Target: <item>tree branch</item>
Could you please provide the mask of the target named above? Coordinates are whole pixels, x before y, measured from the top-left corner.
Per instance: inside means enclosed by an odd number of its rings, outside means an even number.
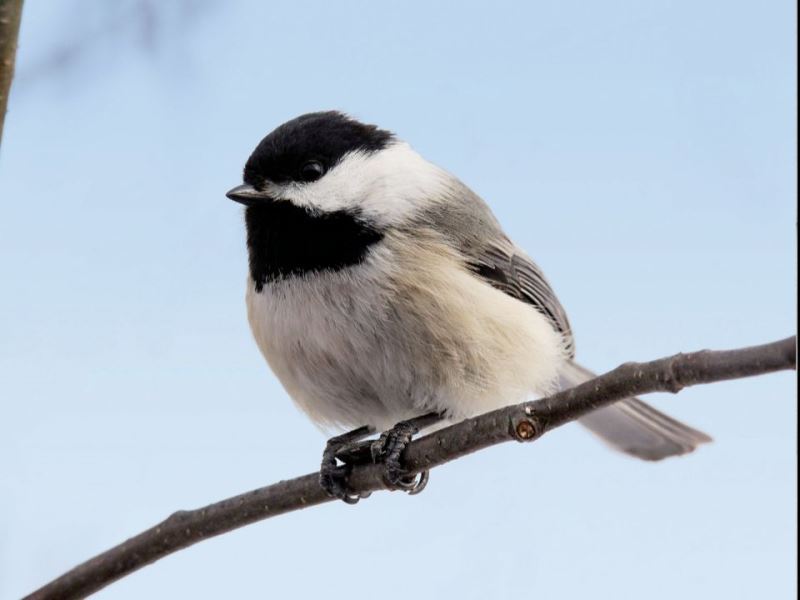
[[[7,106],[11,83],[13,77],[18,35],[22,9],[23,0],[0,0],[0,143],[2,140],[3,126],[7,110]]]
[[[405,466],[414,473],[430,469],[489,446],[509,441],[533,441],[548,431],[604,406],[630,396],[662,391],[675,393],[688,386],[759,375],[781,370],[796,369],[796,337],[791,337],[774,343],[729,351],[704,351],[677,355],[645,363],[626,363],[606,374],[571,389],[540,400],[507,407],[455,424],[412,442],[405,451]],[[80,565],[26,597],[37,600],[82,598],[163,557],[206,539],[258,521],[333,500],[319,486],[317,472],[261,488],[194,510],[176,512],[164,521]],[[355,466],[349,480],[353,492],[367,492],[385,489],[381,465]]]

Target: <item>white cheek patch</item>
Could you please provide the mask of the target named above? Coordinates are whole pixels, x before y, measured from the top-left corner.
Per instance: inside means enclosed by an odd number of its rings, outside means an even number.
[[[367,220],[383,226],[396,224],[434,197],[441,197],[447,190],[449,177],[446,172],[425,160],[405,143],[396,141],[383,150],[374,153],[358,152],[348,153],[318,181],[306,183],[267,184],[266,191],[276,198],[288,200],[296,205],[323,212],[346,210],[360,215]]]

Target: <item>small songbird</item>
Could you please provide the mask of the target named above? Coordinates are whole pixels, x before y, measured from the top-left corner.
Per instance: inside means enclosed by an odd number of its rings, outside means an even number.
[[[321,428],[356,428],[331,440],[323,456],[321,484],[331,495],[352,503],[359,498],[347,488],[347,469],[336,465],[342,449],[375,431],[386,431],[373,446],[373,458],[383,460],[387,483],[407,491],[417,492],[426,479],[404,476],[401,453],[415,432],[440,420],[455,421],[582,383],[594,375],[574,361],[574,340],[566,313],[538,266],[506,236],[487,204],[456,177],[429,162],[390,132],[334,111],[305,114],[279,126],[258,144],[244,167],[244,183],[227,192],[229,198],[245,205],[249,274],[245,293],[249,322],[259,349],[295,403]],[[615,449],[648,461],[690,452],[710,438],[632,397],[583,417],[579,422]]]

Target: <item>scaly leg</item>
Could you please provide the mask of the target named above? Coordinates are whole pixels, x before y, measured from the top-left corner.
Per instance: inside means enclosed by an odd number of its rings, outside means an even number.
[[[329,439],[323,454],[320,471],[320,484],[328,494],[349,504],[356,504],[361,498],[369,495],[354,494],[347,489],[347,478],[352,468],[352,464],[346,462],[342,465],[337,465],[337,455],[346,451],[352,447],[359,441],[374,432],[373,428],[366,425],[357,429]]]
[[[421,430],[442,420],[442,415],[438,413],[431,413],[400,422],[390,429],[382,433],[380,437],[371,445],[373,461],[377,463],[381,461],[384,465],[384,480],[391,488],[403,490],[410,494],[416,494],[422,491],[426,485],[429,477],[428,471],[424,471],[416,475],[408,475],[402,464],[402,455],[415,434]]]

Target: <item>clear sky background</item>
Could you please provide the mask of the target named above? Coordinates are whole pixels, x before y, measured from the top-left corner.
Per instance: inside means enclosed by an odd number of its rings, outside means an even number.
[[[243,296],[247,266],[241,208],[225,199],[253,146],[274,126],[305,111],[337,108],[395,131],[428,158],[455,173],[491,203],[508,233],[542,265],[571,317],[581,361],[597,370],[683,351],[735,347],[782,338],[796,332],[795,7],[789,0],[442,2],[129,2],[26,2],[17,69],[0,161],[0,595],[13,599],[179,509],[197,506],[317,468],[325,439],[294,407],[260,357],[247,328]],[[691,456],[648,465],[610,452],[575,425],[554,432],[532,446],[504,445],[437,469],[423,495],[378,494],[356,507],[334,503],[260,523],[182,551],[109,587],[97,597],[112,599],[258,597],[419,598],[794,598],[796,525],[796,397],[793,373],[784,373],[651,397],[658,406],[715,436],[715,442]]]

